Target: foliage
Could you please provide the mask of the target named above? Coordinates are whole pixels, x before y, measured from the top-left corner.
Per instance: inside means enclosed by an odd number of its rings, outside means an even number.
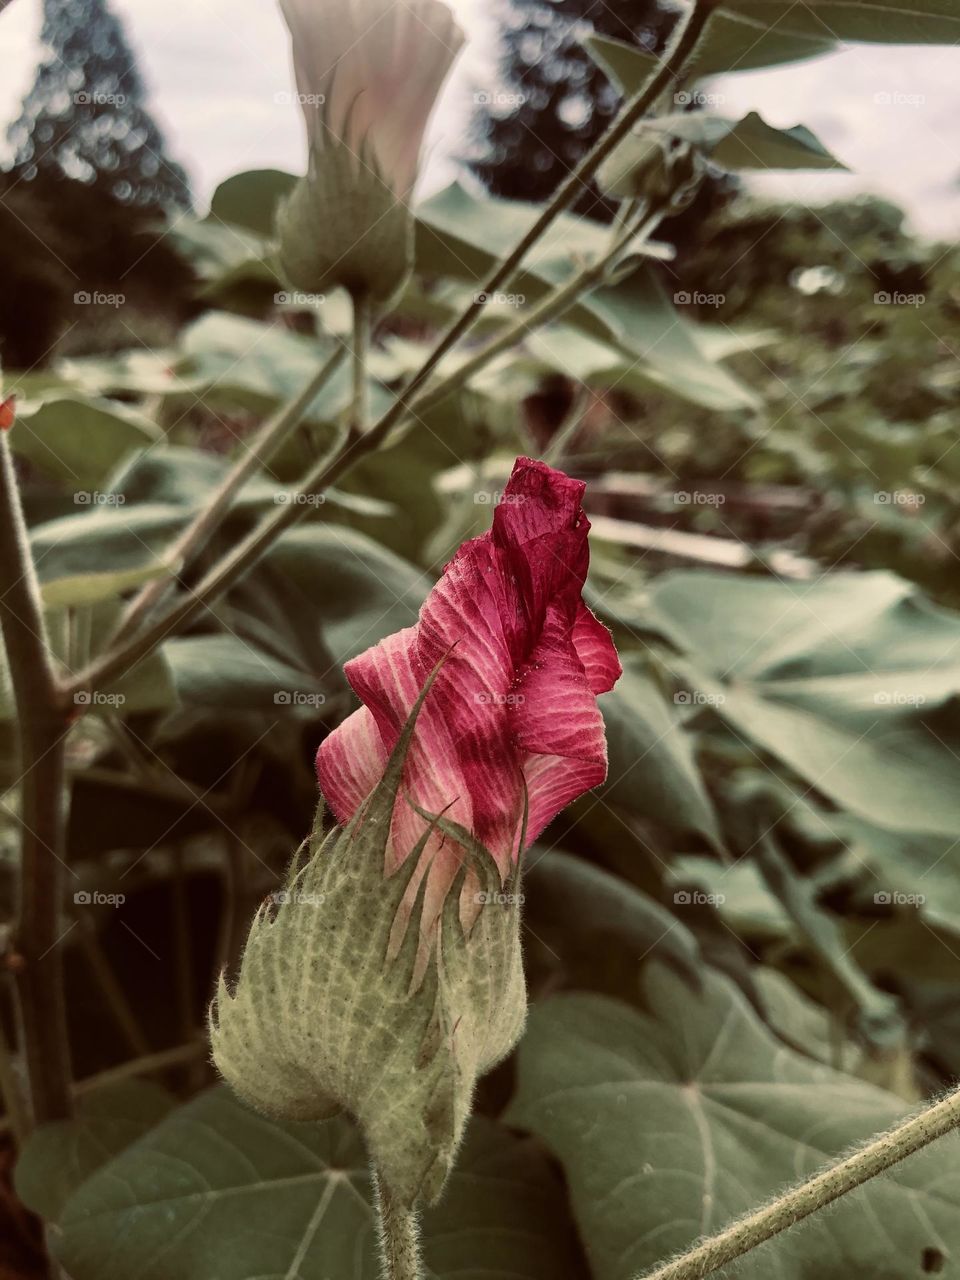
[[[154,587],[196,608],[120,671],[74,688],[67,748],[66,890],[57,906],[75,1076],[88,1079],[74,1118],[39,1128],[19,1156],[17,1192],[50,1226],[51,1250],[74,1280],[375,1276],[375,1212],[359,1129],[345,1115],[310,1124],[258,1117],[212,1078],[202,1027],[219,972],[235,973],[251,919],[265,938],[278,919],[263,900],[293,885],[290,857],[312,825],[317,745],[353,708],[342,663],[409,624],[452,550],[487,524],[516,454],[540,455],[587,480],[593,563],[586,597],[616,637],[626,673],[604,699],[610,776],[544,831],[523,867],[522,943],[532,1018],[515,1054],[479,1083],[467,1138],[443,1201],[423,1219],[429,1276],[628,1280],[891,1124],[960,1073],[957,760],[960,756],[960,634],[954,426],[958,252],[911,240],[896,210],[875,201],[808,210],[733,200],[675,254],[655,234],[611,255],[611,229],[563,211],[504,290],[484,296],[469,340],[443,353],[431,382],[380,443],[323,487],[299,487],[362,403],[376,423],[540,210],[452,185],[416,206],[414,277],[378,325],[355,387],[344,361],[265,456],[259,434],[352,333],[349,297],[293,293],[278,274],[272,225],[294,178],[273,169],[234,176],[217,190],[207,218],[185,218],[170,236],[205,308],[156,347],[85,351],[41,371],[5,370],[4,392],[21,396],[9,443],[17,461],[50,646],[69,677],[114,649],[129,600]],[[743,1277],[953,1275],[960,1249],[953,1136],[737,1265]],[[810,132],[686,115],[649,128],[670,195],[718,165],[831,163]],[[774,65],[830,47],[821,19],[758,0],[742,0],[708,29],[704,66]],[[947,2],[916,6],[832,4],[839,39],[947,39],[958,21]],[[0,669],[4,797],[0,898],[11,915],[17,884],[14,705],[7,666]],[[207,576],[284,510],[296,516],[222,592],[206,592]],[[182,564],[178,546],[252,448],[258,464]],[[645,72],[637,48],[591,40],[591,55],[628,95]],[[329,932],[355,967],[367,935],[350,901]],[[267,974],[252,1015],[266,1049],[284,1054]],[[319,918],[290,926],[296,954],[321,955]],[[646,183],[648,147],[624,171]],[[390,1020],[363,1012],[371,1044]],[[324,993],[339,1026],[351,1012]],[[569,307],[543,315],[569,289]]]

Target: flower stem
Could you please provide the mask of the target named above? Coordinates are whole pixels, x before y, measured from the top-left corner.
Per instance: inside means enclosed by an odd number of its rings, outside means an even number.
[[[339,345],[298,393],[267,421],[249,444],[243,443],[243,453],[212,495],[209,501],[184,530],[165,557],[173,574],[179,573],[194,553],[205,544],[218,526],[235,496],[247,481],[274,453],[301,421],[305,412],[339,366],[347,350]],[[110,641],[111,645],[132,634],[137,626],[170,589],[171,578],[165,575],[145,585],[129,604]]]
[[[397,1204],[380,1176],[374,1174],[375,1201],[378,1218],[378,1233],[381,1256],[381,1280],[422,1280],[423,1274],[419,1243],[419,1226],[416,1211],[404,1208]]]
[[[854,1190],[960,1125],[960,1090],[954,1090],[909,1119],[766,1205],[744,1217],[717,1235],[663,1266],[645,1273],[637,1280],[702,1280],[730,1262],[745,1255],[774,1236]]]
[[[358,293],[353,296],[353,345],[352,349],[353,393],[349,427],[351,439],[359,437],[365,429],[368,421],[368,397],[367,364],[369,349],[371,322],[370,302],[365,294]]]
[[[65,837],[64,782],[64,743],[69,728],[68,707],[55,671],[11,453],[6,435],[0,435],[0,615],[18,721],[21,831],[17,921],[12,949],[20,1024],[34,1124],[67,1117],[71,1112],[71,1077],[59,940]]]

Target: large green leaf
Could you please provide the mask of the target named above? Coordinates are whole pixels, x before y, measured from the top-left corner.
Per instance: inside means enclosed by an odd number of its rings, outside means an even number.
[[[274,169],[241,172],[223,181],[216,189],[211,201],[210,214],[212,218],[244,229],[266,238],[273,236],[276,209],[280,200],[291,191],[297,180],[293,175]]]
[[[830,153],[810,130],[801,125],[790,128],[777,128],[770,125],[754,110],[738,120],[704,113],[683,113],[661,117],[650,124],[649,128],[686,141],[707,152],[717,164],[729,169],[812,169],[845,170],[846,166]]]
[[[17,1163],[15,1177],[17,1193],[29,1208],[50,1222],[56,1222],[69,1196],[99,1168],[156,1125],[171,1109],[174,1100],[162,1088],[146,1082],[134,1080],[103,1087],[81,1097],[74,1119],[42,1126],[32,1134]]]
[[[960,793],[956,785],[957,732],[952,713],[960,688],[960,617],[929,604],[913,586],[888,573],[835,573],[806,584],[690,571],[663,575],[654,587],[653,602],[674,640],[693,654],[701,674],[689,673],[685,699],[690,705],[707,704],[746,742],[778,758],[837,804],[878,825],[896,831],[955,834],[960,825]]]
[[[375,1280],[378,1270],[367,1161],[359,1134],[344,1118],[321,1124],[274,1124],[243,1107],[221,1086],[178,1109],[85,1182],[65,1204],[54,1247],[73,1280],[213,1280],[281,1280]],[[560,1190],[542,1155],[497,1124],[475,1120],[443,1203],[424,1218],[425,1257],[430,1278],[457,1276],[467,1280],[577,1280],[581,1276]]]
[[[744,71],[803,60],[820,55],[836,47],[834,39],[793,31],[785,23],[771,29],[751,18],[721,10],[716,12],[698,49],[693,74],[697,77],[706,77],[722,72]],[[660,59],[654,54],[622,41],[593,33],[583,42],[590,54],[625,96],[635,95],[660,65]]]
[[[649,373],[667,391],[712,409],[729,409],[755,406],[757,398],[725,369],[709,359],[699,345],[695,327],[680,317],[670,304],[649,266],[642,266],[625,279],[594,290],[565,315],[565,323],[601,342],[614,343],[625,366],[641,362],[641,373]],[[533,223],[540,211],[536,205],[474,196],[455,183],[418,207],[417,265],[423,271],[478,283]],[[526,268],[511,289],[529,301],[538,299],[550,288],[567,280],[579,260],[607,252],[610,234],[600,224],[566,215],[558,219],[530,253]],[[547,344],[552,329],[543,334]]]
[[[609,762],[608,780],[595,794],[604,802],[623,808],[671,832],[699,833],[718,846],[721,842],[714,811],[694,758],[692,742],[653,677],[638,664],[628,663],[615,689],[600,700],[607,731]]]
[[[71,395],[57,395],[18,410],[16,429],[10,436],[13,451],[31,460],[39,469],[73,486],[78,505],[90,505],[107,496],[96,493],[96,488],[126,455],[158,440],[161,434],[158,428],[140,413],[118,403]]]
[[[831,1156],[900,1120],[905,1108],[895,1096],[794,1053],[772,1035],[729,981],[714,975],[699,995],[674,974],[662,969],[648,973],[649,1017],[604,996],[560,996],[535,1007],[519,1056],[519,1089],[508,1117],[546,1141],[561,1160],[596,1280],[628,1280],[824,1165]],[[924,1274],[924,1258],[960,1251],[960,1180],[957,1137],[951,1136],[840,1202],[830,1213],[765,1245],[737,1264],[737,1280],[847,1280],[854,1275],[889,1280]]]
[[[902,44],[955,44],[960,37],[960,13],[955,0],[870,0],[869,4],[854,0],[814,0],[801,5],[792,0],[727,0],[722,9],[729,15],[740,15],[770,29],[777,29],[782,22],[792,32],[838,41]]]

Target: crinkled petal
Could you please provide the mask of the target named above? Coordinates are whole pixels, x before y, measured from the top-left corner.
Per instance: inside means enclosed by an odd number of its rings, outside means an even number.
[[[581,600],[572,634],[573,644],[584,667],[589,686],[594,694],[604,693],[612,689],[622,673],[622,667],[610,632]]]

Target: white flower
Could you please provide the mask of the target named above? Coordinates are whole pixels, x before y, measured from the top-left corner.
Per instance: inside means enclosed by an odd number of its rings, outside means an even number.
[[[279,0],[291,35],[298,96],[304,111],[312,156],[318,158],[331,145],[341,144],[355,157],[358,173],[364,165],[373,169],[400,199],[408,198],[416,180],[424,133],[440,89],[464,40],[449,8],[439,0]]]

